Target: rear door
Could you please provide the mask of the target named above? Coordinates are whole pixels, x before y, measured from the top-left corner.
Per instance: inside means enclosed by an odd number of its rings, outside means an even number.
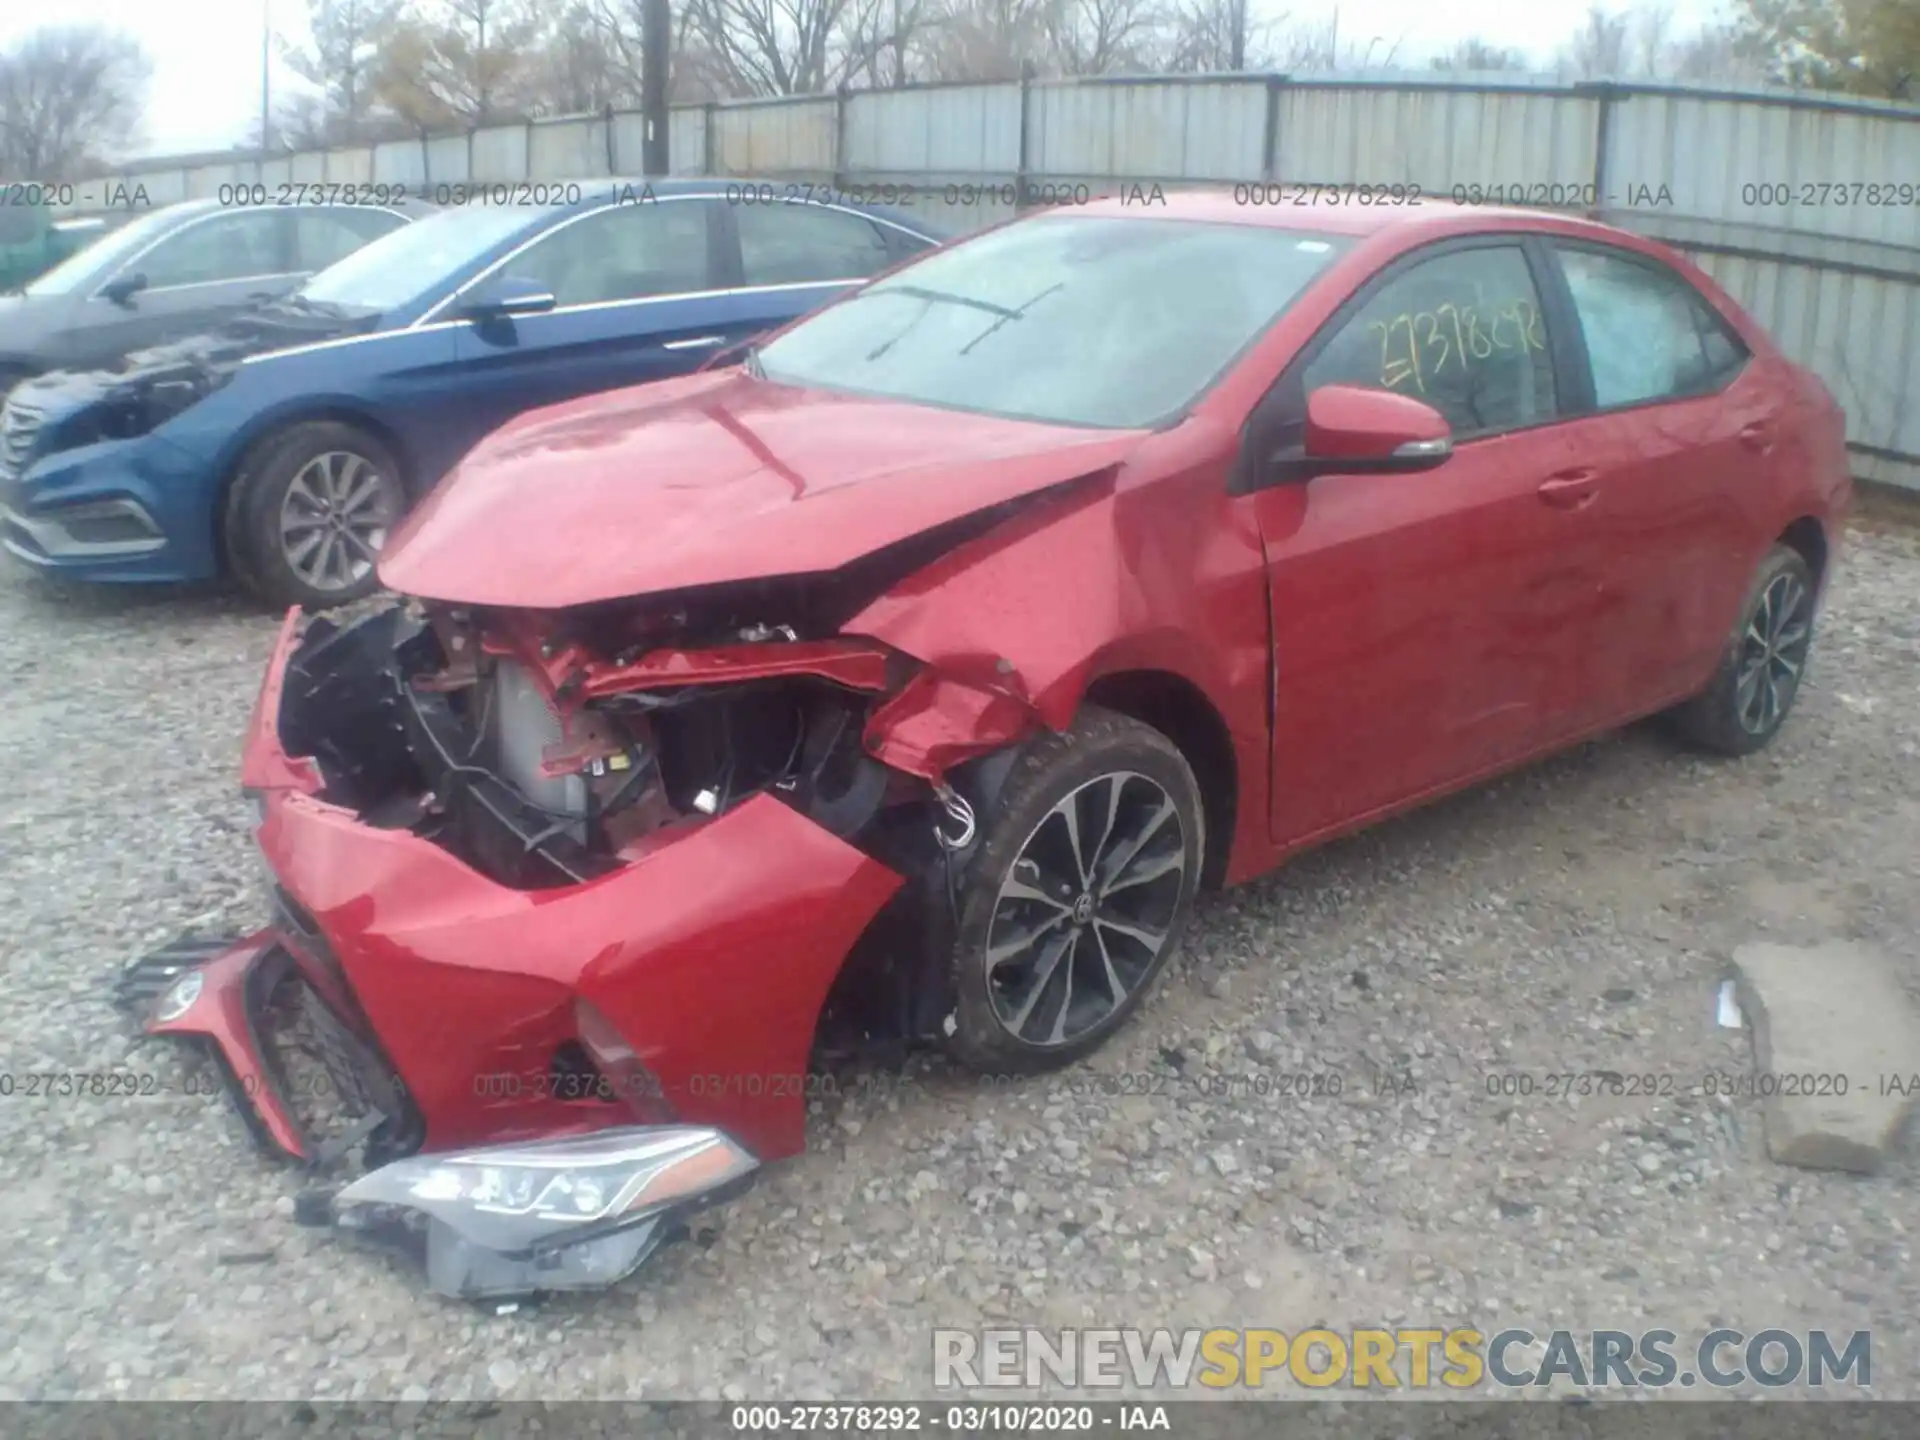
[[[294,210],[270,206],[215,212],[191,220],[125,261],[85,302],[82,322],[72,333],[70,365],[97,365],[125,353],[209,329],[243,309],[291,289],[301,279],[294,253]],[[107,284],[137,275],[145,277],[144,286],[121,302],[100,293]]]
[[[1252,497],[1267,558],[1275,662],[1273,832],[1282,844],[1307,840],[1518,759],[1557,734],[1568,669],[1598,618],[1598,585],[1583,538],[1583,506],[1559,499],[1588,478],[1587,464],[1560,425],[1559,338],[1551,330],[1541,297],[1542,258],[1521,236],[1505,233],[1427,247],[1399,260],[1358,292],[1304,349],[1253,415],[1247,438],[1264,455],[1298,448],[1311,391],[1333,383],[1385,389],[1424,400],[1448,418],[1455,451],[1439,468],[1417,474],[1327,474],[1261,489]]]
[[[476,438],[515,413],[594,392],[627,386],[690,371],[723,342],[725,255],[720,201],[700,196],[651,198],[642,202],[616,204],[570,217],[492,268],[489,274],[523,279],[554,294],[556,306],[549,312],[471,324],[460,332],[460,353],[467,366],[461,381],[475,411]]]
[[[1652,257],[1607,245],[1554,239],[1551,243],[1580,362],[1569,379],[1570,436],[1599,472],[1599,487],[1589,520],[1596,532],[1617,617],[1594,638],[1585,716],[1599,722],[1645,713],[1699,687],[1715,665],[1761,550],[1771,537],[1765,513],[1773,491],[1762,472],[1778,442],[1775,392],[1737,334],[1684,277]]]

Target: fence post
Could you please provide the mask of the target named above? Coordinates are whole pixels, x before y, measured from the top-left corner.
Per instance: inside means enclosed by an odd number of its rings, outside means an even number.
[[[716,119],[719,107],[717,102],[709,101],[703,107],[702,120],[703,124],[702,141],[702,174],[709,176],[715,175]]]
[[[1592,94],[1596,103],[1596,121],[1593,178],[1593,204],[1587,211],[1588,218],[1599,221],[1606,207],[1610,180],[1610,157],[1613,108],[1618,88],[1611,79],[1595,82],[1575,83],[1575,92]]]
[[[1028,191],[1031,149],[1031,91],[1033,72],[1031,63],[1022,61],[1019,81],[1020,91],[1018,149],[1015,183],[1015,214],[1019,213],[1022,202]]]
[[[844,80],[835,92],[835,115],[831,186],[836,192],[848,190],[850,184],[846,178],[847,128],[849,105],[849,85]]]
[[[609,177],[617,177],[619,173],[617,158],[617,147],[615,117],[616,113],[612,103],[609,99],[605,104],[604,113],[606,162]]]
[[[1289,77],[1270,73],[1265,78],[1264,125],[1263,138],[1262,179],[1269,183],[1275,180],[1278,161],[1278,129],[1281,88]]]

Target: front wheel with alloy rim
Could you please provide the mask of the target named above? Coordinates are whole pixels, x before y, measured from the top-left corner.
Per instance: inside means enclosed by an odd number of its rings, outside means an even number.
[[[1092,1051],[1125,1023],[1173,956],[1190,913],[1204,861],[1203,804],[1192,770],[1175,746],[1158,731],[1121,715],[1088,707],[1070,731],[1035,741],[1011,772],[964,884],[954,958],[956,1005],[948,1046],[963,1063],[988,1072],[1032,1073],[1063,1065]]]
[[[232,570],[247,588],[271,604],[323,608],[359,599],[377,588],[375,564],[380,550],[407,507],[398,461],[382,442],[355,426],[327,420],[294,425],[254,450],[236,479],[226,517],[227,549]]]
[[[1757,751],[1771,741],[1790,712],[1802,682],[1812,640],[1816,585],[1804,557],[1785,545],[1775,545],[1762,560],[1713,678],[1702,692],[1670,713],[1671,723],[1683,738],[1704,750],[1736,757]]]

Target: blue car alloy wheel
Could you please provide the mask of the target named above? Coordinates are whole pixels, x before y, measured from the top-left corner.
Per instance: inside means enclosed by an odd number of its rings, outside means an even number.
[[[229,562],[251,590],[275,604],[323,608],[359,599],[378,587],[374,564],[388,536],[405,511],[407,498],[398,462],[385,445],[364,430],[341,422],[300,423],[270,438],[243,467],[229,502],[227,532]]]

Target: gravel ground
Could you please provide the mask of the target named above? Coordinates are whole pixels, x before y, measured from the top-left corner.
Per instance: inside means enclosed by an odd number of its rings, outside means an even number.
[[[935,1325],[1475,1325],[1874,1328],[1876,1396],[1919,1397],[1920,1273],[1912,1264],[1920,1168],[1911,1144],[1873,1180],[1786,1171],[1766,1160],[1757,1106],[1700,1096],[1700,1075],[1749,1063],[1737,1038],[1711,1025],[1714,986],[1737,942],[1844,935],[1877,943],[1920,970],[1920,618],[1920,535],[1877,525],[1852,534],[1799,711],[1774,749],[1744,763],[1704,763],[1638,728],[1304,858],[1276,876],[1205,903],[1183,963],[1124,1037],[1072,1073],[991,1090],[932,1061],[861,1077],[814,1119],[813,1148],[617,1290],[498,1317],[426,1295],[397,1267],[291,1223],[288,1176],[259,1161],[218,1099],[0,1099],[2,1398],[844,1397],[929,1394]],[[124,960],[188,927],[238,929],[262,918],[235,754],[275,627],[230,597],[57,590],[8,568],[0,577],[0,871],[7,903],[0,957],[0,1072],[132,1068],[179,1079],[187,1060],[171,1047],[137,1044],[104,993]],[[1486,1076],[1598,1070],[1659,1077],[1653,1099],[1489,1095]],[[1304,1071],[1340,1078],[1341,1095],[1278,1098],[1252,1077]],[[1149,1076],[1150,1095],[1105,1096],[1128,1076]]]

